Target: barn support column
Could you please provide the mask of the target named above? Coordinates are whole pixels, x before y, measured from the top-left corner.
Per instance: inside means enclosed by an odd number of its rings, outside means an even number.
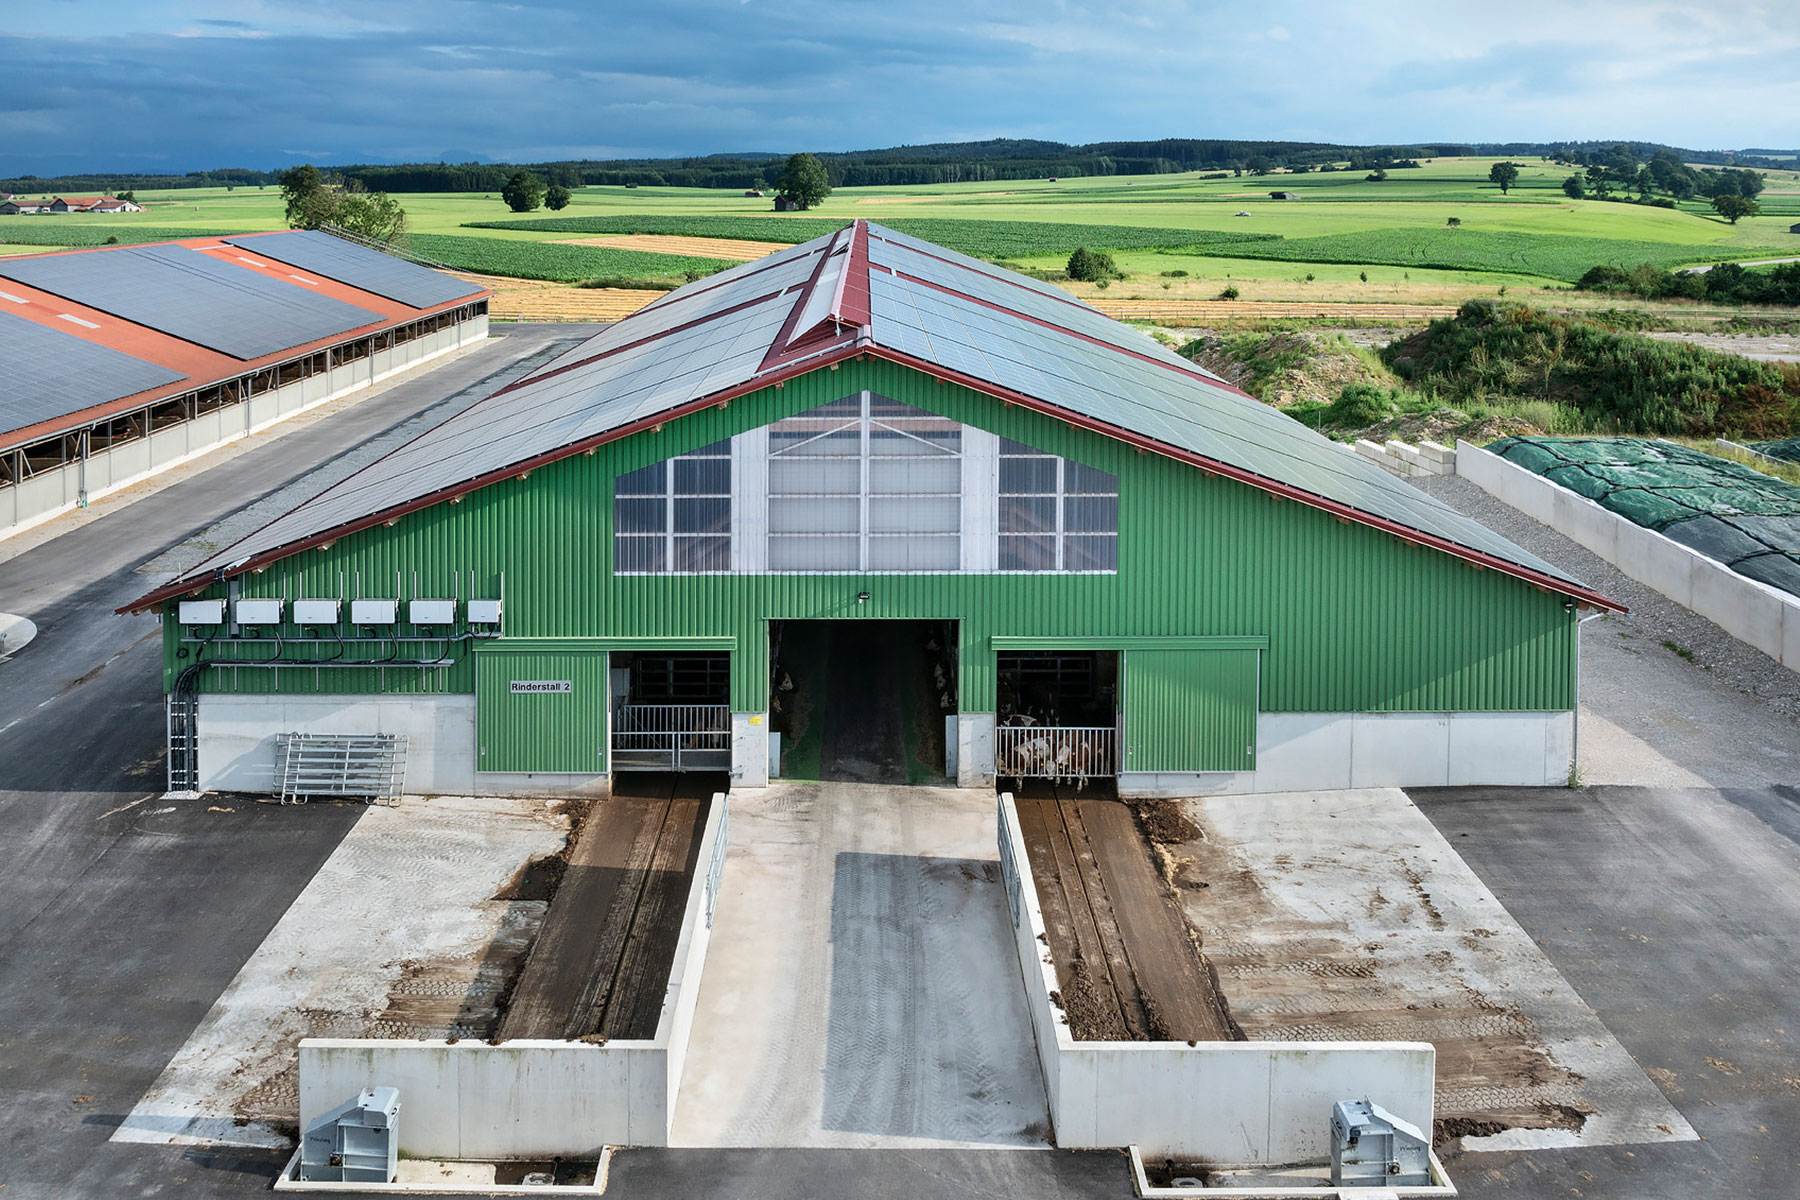
[[[996,655],[991,645],[990,630],[978,621],[964,617],[958,628],[958,711],[955,720],[955,755],[957,782],[962,787],[991,788],[995,782],[995,735]]]
[[[769,629],[767,620],[748,621],[736,632],[736,646],[731,655],[731,778],[735,788],[767,787],[769,781],[769,728],[768,719],[770,682]]]

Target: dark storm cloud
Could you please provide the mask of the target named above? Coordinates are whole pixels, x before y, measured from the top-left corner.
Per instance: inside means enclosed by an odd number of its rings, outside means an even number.
[[[162,4],[151,2],[14,6],[0,21],[0,70],[10,101],[0,118],[0,173],[115,167],[180,170],[217,165],[271,166],[300,157],[332,161],[434,159],[452,146],[507,159],[849,148],[996,136],[1084,139],[1168,136],[1266,136],[1358,141],[1633,136],[1708,146],[1793,143],[1800,96],[1790,64],[1800,46],[1800,12],[1758,4],[1512,3],[1503,14],[1401,0],[1376,5],[1172,3],[778,3],[690,0],[659,4],[417,2]]]

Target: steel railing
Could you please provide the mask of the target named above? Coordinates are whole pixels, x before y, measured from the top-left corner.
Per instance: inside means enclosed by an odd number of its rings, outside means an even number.
[[[1037,778],[1080,783],[1090,778],[1117,776],[1116,730],[1110,727],[1066,727],[1029,725],[996,727],[996,773],[1003,778]]]
[[[613,770],[730,770],[731,761],[729,705],[626,705],[615,710],[611,743]]]

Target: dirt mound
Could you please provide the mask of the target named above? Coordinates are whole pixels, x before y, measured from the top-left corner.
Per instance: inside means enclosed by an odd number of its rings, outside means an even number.
[[[1354,345],[1341,334],[1296,330],[1208,336],[1198,338],[1182,350],[1187,357],[1277,408],[1303,402],[1327,403],[1336,399],[1347,385],[1361,382],[1389,388],[1398,382],[1366,349]]]
[[[1479,444],[1509,436],[1529,436],[1542,432],[1523,419],[1511,416],[1490,416],[1474,421],[1467,412],[1442,406],[1431,412],[1400,414],[1386,419],[1356,433],[1357,437],[1379,442],[1397,440],[1415,445],[1424,440],[1452,446],[1458,438]]]

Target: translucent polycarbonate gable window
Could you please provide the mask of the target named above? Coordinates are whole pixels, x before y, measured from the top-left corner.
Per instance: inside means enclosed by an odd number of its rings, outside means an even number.
[[[962,487],[962,426],[946,418],[869,392],[832,402],[772,424],[768,432],[768,570],[775,572],[953,572],[961,567]]]
[[[1002,437],[999,450],[998,566],[1001,571],[1090,573],[1117,571],[1118,509],[1118,478],[1113,475]]]
[[[614,525],[615,572],[621,574],[682,574],[728,572],[731,568],[732,484],[730,441],[722,441],[621,476],[615,480]]]

